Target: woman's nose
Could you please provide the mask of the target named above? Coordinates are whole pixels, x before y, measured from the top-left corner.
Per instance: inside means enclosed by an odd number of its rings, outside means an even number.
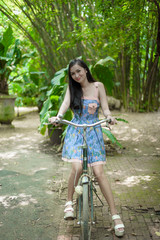
[[[80,75],[77,73],[76,72],[75,77],[78,77]]]
[[[75,77],[78,78],[79,76],[78,72],[77,74],[76,72]]]

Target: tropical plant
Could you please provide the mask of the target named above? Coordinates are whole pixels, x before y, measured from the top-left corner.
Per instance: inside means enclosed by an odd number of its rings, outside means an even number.
[[[102,131],[109,139],[112,143],[117,145],[118,147],[122,148],[122,146],[116,138],[111,132],[109,129],[102,127]],[[117,121],[121,121],[127,123],[129,122],[124,119],[120,118],[116,118]]]
[[[12,43],[14,38],[12,32],[13,34],[11,27],[9,26],[6,31],[5,31],[1,37],[0,42],[0,93],[8,95],[9,94],[8,89],[8,81],[10,73],[14,70],[16,66],[20,61],[22,56],[21,57],[21,52],[19,48],[18,49],[19,42],[18,38],[15,42],[14,48],[10,49],[8,48],[10,47]]]
[[[22,60],[31,56],[32,55],[23,54],[23,56],[19,46],[20,44],[20,40],[18,39],[15,40],[14,45],[12,45],[14,40],[13,32],[11,26],[9,26],[3,33],[1,37],[0,35],[0,94],[10,95],[9,94],[9,87],[8,89],[9,83],[9,78],[12,72],[15,71],[15,70],[17,66]]]
[[[42,135],[44,135],[46,131],[47,127],[48,121],[48,118],[52,117],[57,115],[58,111],[59,108],[62,103],[67,86],[66,80],[67,76],[67,69],[69,68],[64,68],[57,72],[56,72],[54,77],[51,81],[51,88],[47,93],[47,98],[45,102],[43,104],[40,114],[40,123],[39,130]],[[70,120],[71,120],[72,116],[72,114],[71,110],[68,110],[65,115],[64,118]],[[48,128],[52,127],[52,125],[49,125]]]
[[[42,104],[46,99],[46,92],[48,91],[48,87],[47,82],[45,78],[45,72],[42,72],[34,71],[31,66],[27,61],[25,65],[20,65],[16,70],[14,73],[12,73],[9,79],[9,93],[16,95],[17,97],[15,104],[17,106],[38,106],[40,112],[42,105]],[[29,59],[29,63],[30,61],[30,57]],[[33,54],[34,56],[34,51]]]

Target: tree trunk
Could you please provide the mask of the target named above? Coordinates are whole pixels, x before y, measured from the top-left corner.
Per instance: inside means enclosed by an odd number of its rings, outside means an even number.
[[[123,105],[125,109],[127,109],[127,105],[126,94],[126,76],[125,61],[124,50],[125,49],[121,48],[120,58],[120,62],[121,78],[121,89],[123,101]]]

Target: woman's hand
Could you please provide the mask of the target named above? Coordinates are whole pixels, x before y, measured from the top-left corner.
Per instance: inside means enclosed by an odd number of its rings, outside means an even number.
[[[61,119],[57,116],[55,117],[48,118],[48,121],[52,124],[56,126],[57,126],[60,124],[57,122]]]
[[[109,115],[108,114],[107,119],[109,122],[109,124],[113,125],[117,123],[116,119],[113,117]]]

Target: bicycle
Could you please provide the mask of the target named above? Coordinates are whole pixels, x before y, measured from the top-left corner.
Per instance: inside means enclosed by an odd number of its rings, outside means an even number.
[[[75,191],[80,195],[77,199],[78,213],[78,224],[80,224],[81,228],[81,230],[82,240],[89,240],[91,237],[91,228],[92,224],[95,224],[94,217],[93,195],[93,191],[94,192],[102,204],[103,206],[103,203],[96,192],[96,189],[93,182],[94,182],[92,177],[89,173],[88,169],[87,148],[86,133],[86,129],[89,127],[94,127],[99,125],[105,122],[110,122],[106,119],[104,119],[92,124],[76,124],[72,122],[61,118],[60,120],[55,122],[62,124],[71,125],[75,127],[79,127],[83,128],[83,139],[84,139],[82,147],[83,149],[83,170],[81,175],[79,179],[78,185],[75,187]]]

